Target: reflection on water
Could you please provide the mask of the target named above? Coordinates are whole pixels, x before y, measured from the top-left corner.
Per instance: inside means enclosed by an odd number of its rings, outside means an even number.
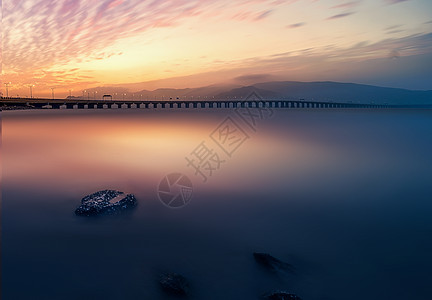
[[[228,110],[197,110],[37,111],[3,112],[2,169],[2,295],[6,299],[165,299],[155,281],[161,271],[172,271],[184,274],[192,283],[191,299],[256,299],[264,292],[275,289],[289,290],[306,299],[429,299],[431,293],[432,209],[430,188],[431,184],[432,115],[430,111],[308,110],[277,110],[273,116],[259,123],[256,132],[244,127],[250,138],[213,173],[206,184],[184,160],[203,140],[217,152],[209,136],[226,117],[233,114]],[[116,216],[92,219],[76,217],[73,213],[83,196],[104,189],[115,189],[136,194],[139,204],[135,211]],[[185,173],[193,182],[193,198],[185,208],[173,210],[160,203],[157,194],[158,184],[165,175],[173,172]],[[295,275],[267,274],[257,267],[252,256],[253,251],[268,252],[294,265],[297,271]]]

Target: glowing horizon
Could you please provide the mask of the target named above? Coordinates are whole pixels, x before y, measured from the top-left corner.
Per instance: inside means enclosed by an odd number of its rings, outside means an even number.
[[[79,97],[84,89],[107,85],[126,86],[131,83],[143,83],[135,88],[192,87],[226,83],[249,84],[262,81],[281,80],[313,81],[318,80],[346,81],[415,89],[432,89],[432,62],[432,3],[427,0],[357,0],[352,1],[322,0],[250,0],[232,1],[224,0],[210,1],[170,0],[166,1],[112,0],[91,1],[73,0],[56,1],[40,0],[6,1],[3,4],[2,89],[5,96],[5,82],[10,82],[9,95],[29,96],[31,84],[35,96],[51,97],[51,88],[55,88],[56,95],[64,97],[70,93]]]

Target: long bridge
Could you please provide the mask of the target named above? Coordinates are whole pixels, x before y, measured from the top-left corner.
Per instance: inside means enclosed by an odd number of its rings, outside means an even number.
[[[133,108],[234,108],[255,108],[259,107],[274,108],[432,108],[432,105],[401,105],[379,104],[369,103],[371,104],[332,102],[293,100],[258,99],[250,100],[160,100],[94,100],[72,99],[13,98],[2,97],[0,100],[0,108],[6,109],[23,108],[33,108],[70,109]]]

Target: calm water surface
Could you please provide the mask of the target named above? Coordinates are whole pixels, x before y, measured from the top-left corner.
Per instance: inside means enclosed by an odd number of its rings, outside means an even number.
[[[18,111],[2,113],[2,299],[171,299],[160,291],[157,281],[160,272],[173,271],[185,275],[191,282],[190,299],[257,299],[265,292],[276,289],[288,290],[307,300],[384,299],[431,299],[432,291],[432,154],[432,111],[398,110],[275,110],[273,116],[258,120],[255,132],[230,110],[181,110]],[[107,188],[135,193],[139,203],[135,210],[121,215],[96,218],[76,217],[73,212],[85,195]],[[160,180],[170,172],[182,172],[192,180],[194,189],[192,201],[181,209],[168,209],[159,200],[156,192]],[[230,115],[249,137],[230,158],[215,144],[210,135]],[[186,159],[202,141],[226,161],[204,182],[187,163]],[[296,267],[296,274],[271,274],[258,267],[252,257],[253,251],[268,252]]]

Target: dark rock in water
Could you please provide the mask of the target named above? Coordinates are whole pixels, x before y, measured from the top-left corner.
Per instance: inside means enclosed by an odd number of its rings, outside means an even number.
[[[166,273],[161,276],[159,282],[163,290],[167,292],[168,293],[176,295],[185,295],[188,293],[189,289],[189,284],[186,278],[181,275],[174,273]]]
[[[287,263],[283,262],[267,253],[260,253],[254,252],[253,255],[257,263],[258,263],[269,270],[274,272],[281,271],[287,271],[294,272],[294,267],[291,265]]]
[[[292,294],[282,291],[277,291],[265,295],[261,298],[268,300],[300,300],[302,299],[294,294]]]
[[[135,207],[137,202],[135,196],[131,194],[126,194],[122,192],[114,190],[103,190],[86,196],[81,200],[81,204],[75,211],[76,215],[86,216],[90,216],[106,214],[115,214],[120,212],[126,209],[130,208]]]

